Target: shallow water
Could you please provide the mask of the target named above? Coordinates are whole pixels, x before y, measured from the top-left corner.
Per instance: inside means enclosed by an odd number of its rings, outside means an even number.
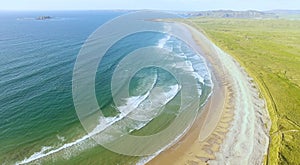
[[[126,162],[135,161],[137,159],[112,153],[98,146],[91,140],[82,127],[77,117],[72,98],[72,75],[76,58],[81,47],[90,34],[102,24],[125,12],[99,11],[83,11],[81,12],[0,12],[0,106],[0,163],[9,164],[17,162],[30,162],[34,160],[40,161],[46,159],[52,161],[59,161],[65,159],[73,159],[79,153],[99,153],[115,159],[98,159],[112,165],[118,159]],[[112,99],[111,84],[112,74],[119,61],[132,51],[145,46],[156,46],[174,52],[178,56],[186,59],[186,64],[191,68],[185,68],[193,71],[193,75],[198,82],[198,92],[204,98],[198,98],[204,102],[210,92],[211,81],[205,61],[201,58],[186,45],[177,39],[166,34],[151,32],[144,32],[128,36],[118,42],[108,51],[99,65],[96,78],[96,93],[102,112],[106,116],[107,123],[98,123],[97,128],[106,129],[109,123],[115,127],[119,125],[130,124],[123,132],[142,135],[152,134],[169,125],[179,112],[177,111],[180,104],[180,85],[173,76],[166,71],[155,67],[146,68],[137,73],[130,81],[130,97],[123,100],[124,105],[117,107]],[[133,123],[122,118],[128,114],[137,117],[149,119],[141,123]],[[122,107],[125,111],[129,109],[126,105],[133,105],[143,113],[132,112],[124,113]],[[53,19],[39,21],[34,18],[43,15],[52,15]],[[165,111],[155,118],[161,107],[167,107]],[[151,110],[149,102],[154,103]],[[156,93],[154,92],[159,88],[163,89]]]

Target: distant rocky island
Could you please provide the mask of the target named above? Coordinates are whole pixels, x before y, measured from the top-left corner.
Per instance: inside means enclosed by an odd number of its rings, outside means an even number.
[[[35,19],[37,20],[45,20],[52,19],[54,17],[48,16],[40,16]]]

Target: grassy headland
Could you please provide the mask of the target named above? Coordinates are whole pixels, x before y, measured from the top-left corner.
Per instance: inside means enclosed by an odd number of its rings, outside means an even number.
[[[215,44],[234,57],[246,70],[258,85],[262,95],[265,98],[272,123],[270,134],[270,143],[268,155],[265,160],[266,164],[296,164],[300,162],[300,71],[300,21],[279,19],[240,19],[218,18],[193,18],[189,24],[204,32]]]

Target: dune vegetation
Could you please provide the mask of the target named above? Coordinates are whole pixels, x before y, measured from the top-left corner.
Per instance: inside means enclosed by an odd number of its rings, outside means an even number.
[[[205,33],[215,44],[234,57],[245,69],[254,80],[258,86],[262,96],[266,101],[272,124],[270,134],[270,141],[268,154],[265,158],[265,164],[299,164],[300,160],[300,20],[274,19],[240,19],[218,18],[192,18],[190,24]]]

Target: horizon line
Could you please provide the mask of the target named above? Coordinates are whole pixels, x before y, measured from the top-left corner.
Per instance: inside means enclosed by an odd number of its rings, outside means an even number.
[[[139,11],[146,10],[161,11],[165,11],[182,12],[194,12],[211,11],[258,11],[262,12],[271,11],[300,11],[300,9],[286,9],[282,8],[284,9],[270,9],[266,10],[252,9],[244,9],[240,10],[228,9],[216,9],[198,10],[169,10],[151,9],[0,9],[0,12],[7,11],[21,11],[19,12],[25,11],[23,12],[30,11],[34,12],[37,11],[74,11]]]

